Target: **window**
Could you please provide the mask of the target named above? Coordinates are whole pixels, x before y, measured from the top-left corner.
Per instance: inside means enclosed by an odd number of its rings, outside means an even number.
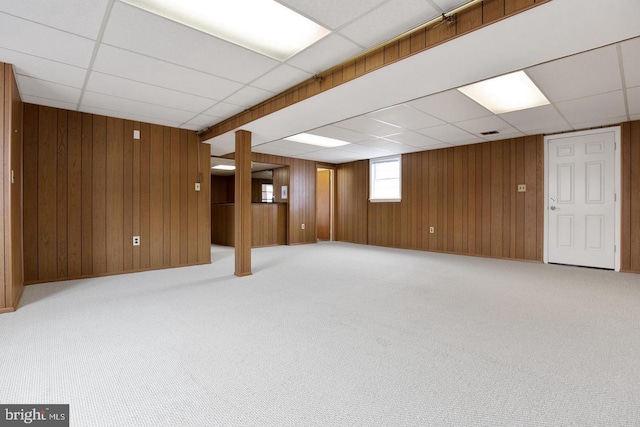
[[[401,155],[374,159],[370,159],[370,202],[397,202],[401,201]]]
[[[274,200],[273,189],[273,185],[271,184],[262,184],[262,202],[268,203],[272,203]]]

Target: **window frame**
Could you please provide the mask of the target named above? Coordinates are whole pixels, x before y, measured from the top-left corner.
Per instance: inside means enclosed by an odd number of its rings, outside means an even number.
[[[402,154],[397,155],[387,156],[369,160],[369,202],[375,203],[388,202],[402,202]],[[388,162],[390,161],[397,161],[398,167],[398,198],[375,198],[374,191],[375,178],[374,169],[375,164]]]

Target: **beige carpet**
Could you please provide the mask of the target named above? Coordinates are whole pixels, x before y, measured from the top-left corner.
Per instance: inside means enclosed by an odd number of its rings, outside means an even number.
[[[254,276],[234,278],[232,248],[213,247],[211,265],[27,287],[18,312],[0,316],[0,403],[70,403],[71,426],[640,426],[640,276],[597,270],[399,250],[335,243],[253,250]]]

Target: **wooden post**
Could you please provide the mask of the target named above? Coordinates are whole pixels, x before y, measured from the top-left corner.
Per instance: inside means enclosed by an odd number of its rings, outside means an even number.
[[[235,206],[234,210],[235,224],[234,240],[235,248],[235,275],[240,277],[251,275],[251,240],[252,235],[251,226],[251,132],[240,130],[235,133]]]

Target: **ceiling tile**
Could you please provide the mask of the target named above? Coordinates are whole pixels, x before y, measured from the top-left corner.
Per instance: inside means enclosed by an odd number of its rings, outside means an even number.
[[[336,164],[358,160],[359,156],[353,153],[346,152],[342,150],[336,149],[324,149],[315,152],[297,155],[295,157],[299,158],[308,159],[312,159],[312,160]]]
[[[23,95],[29,95],[35,97],[44,98],[77,105],[80,98],[81,93],[80,89],[49,82],[20,75],[16,78],[20,94]]]
[[[391,0],[361,18],[341,29],[340,33],[362,46],[369,48],[391,39],[431,19],[440,15],[440,12],[433,8],[430,4],[423,0]]]
[[[469,133],[450,124],[449,124],[418,130],[418,132],[442,142],[447,143],[474,142],[478,140],[479,138]]]
[[[376,148],[369,146],[355,144],[352,144],[339,147],[337,149],[351,153],[354,155],[357,155],[361,158],[374,158],[389,155],[388,151]]]
[[[100,107],[81,106],[80,111],[88,113],[110,117],[120,118],[128,120],[136,121],[178,128],[181,123],[173,121],[131,113],[127,111],[114,110],[99,108]]]
[[[188,27],[121,2],[116,2],[103,37],[103,42],[114,46],[123,48],[179,65],[242,83],[248,83],[278,65],[278,61]]]
[[[489,116],[455,123],[456,126],[470,133],[474,134],[480,138],[486,137],[480,134],[483,132],[497,131],[502,135],[519,132],[497,116]]]
[[[129,114],[157,119],[165,121],[169,121],[180,124],[185,122],[193,117],[193,113],[161,106],[130,100],[93,92],[85,92],[82,102],[81,108],[97,108],[125,114]]]
[[[234,115],[244,110],[245,108],[241,106],[222,102],[219,102],[204,112],[207,115],[220,117],[223,119]]]
[[[28,103],[33,104],[70,110],[75,111],[77,108],[77,103],[69,103],[61,101],[43,98],[27,95],[21,94],[21,98],[24,103]]]
[[[575,130],[581,130],[593,128],[597,127],[610,126],[614,126],[630,120],[625,116],[620,116],[618,117],[614,117],[606,119],[599,119],[586,122],[578,123],[575,124],[574,127]]]
[[[268,154],[281,155],[296,155],[306,153],[315,152],[320,150],[323,148],[315,146],[291,141],[279,140],[272,142],[258,145],[253,147],[251,151]]]
[[[242,87],[240,83],[234,82],[207,74],[130,52],[103,44],[100,48],[94,64],[93,70],[156,86],[162,87],[213,99],[220,100],[228,96]]]
[[[251,83],[251,86],[277,93],[282,92],[304,81],[311,77],[311,74],[286,64],[281,64],[280,66],[257,79]]]
[[[623,64],[625,79],[627,88],[638,86],[640,86],[640,36],[631,40],[621,43],[621,49]]]
[[[333,124],[335,126],[372,136],[379,137],[395,134],[403,130],[399,128],[364,116],[360,116]]]
[[[86,89],[90,91],[147,103],[198,113],[210,107],[213,101],[210,99],[197,96],[138,82],[97,72],[93,72],[90,77]]]
[[[341,0],[310,1],[306,0],[283,0],[279,1],[313,20],[330,29],[335,29],[367,13],[386,0],[351,0],[347,1]]]
[[[352,143],[356,143],[370,138],[369,135],[336,126],[332,125],[321,127],[307,132],[312,134],[340,140]]]
[[[408,130],[412,130],[435,126],[444,124],[444,122],[407,105],[398,105],[367,114],[368,117]]]
[[[85,78],[87,70],[83,68],[69,65],[18,52],[0,48],[0,61],[6,63],[13,64],[15,73],[38,79],[48,81],[78,88],[82,88]]]
[[[251,107],[274,96],[274,93],[250,86],[246,86],[241,89],[230,96],[224,99],[225,102],[246,107]]]
[[[617,51],[614,45],[561,59],[527,69],[526,72],[550,101],[557,102],[619,90],[622,86]]]
[[[393,141],[414,147],[426,147],[443,144],[439,141],[419,133],[413,132],[403,132],[397,134],[388,136],[383,139],[385,139]]]
[[[444,13],[446,13],[464,4],[468,3],[469,0],[428,0],[438,6]]]
[[[435,117],[451,123],[483,117],[491,116],[492,113],[469,98],[457,90],[451,90],[415,100],[407,103],[409,105]]]
[[[0,12],[0,47],[17,51],[71,65],[87,68],[92,57],[94,42],[85,38],[8,15]]]
[[[353,57],[360,53],[362,48],[351,41],[337,34],[330,34],[303,51],[289,59],[287,63],[312,74],[320,73]]]
[[[408,146],[392,141],[386,139],[380,138],[374,138],[357,144],[369,148],[374,148],[385,151],[389,154],[398,154],[405,153],[413,151],[417,147]]]
[[[504,120],[520,131],[527,133],[531,131],[547,128],[570,128],[566,122],[553,105],[548,105],[502,114],[499,116]]]
[[[640,114],[640,86],[633,88],[627,90],[627,98],[628,102],[629,114],[632,115]]]
[[[0,10],[7,13],[52,27],[96,40],[107,8],[108,0],[60,0],[56,1],[46,0],[30,0],[26,1],[6,0],[0,0]]]
[[[556,103],[558,109],[569,122],[572,125],[583,123],[587,123],[598,120],[626,116],[626,110],[622,91],[608,93],[574,100]]]
[[[210,126],[220,121],[220,117],[215,117],[204,115],[198,115],[185,123],[182,127],[191,126],[195,127],[195,130],[200,130]]]

